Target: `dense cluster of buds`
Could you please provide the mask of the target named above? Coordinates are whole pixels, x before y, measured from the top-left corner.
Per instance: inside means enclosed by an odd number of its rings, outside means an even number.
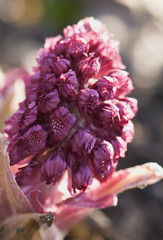
[[[40,50],[33,76],[24,70],[12,70],[6,78],[6,83],[0,89],[0,93],[5,110],[4,118],[14,98],[18,96],[22,89],[17,79],[23,79],[26,86],[26,96],[24,101],[19,104],[19,109],[7,120],[4,135],[0,134],[0,176],[1,180],[0,189],[0,240],[24,239],[61,240],[72,225],[76,223],[95,209],[103,208],[117,205],[117,195],[125,190],[136,187],[142,188],[163,179],[163,169],[156,163],[148,163],[115,172],[119,157],[125,157],[128,142],[132,141],[134,130],[131,120],[137,112],[137,100],[126,96],[134,89],[120,57],[117,42],[107,33],[103,25],[98,21],[91,18],[86,18],[77,24],[64,29],[63,35],[46,39],[44,47]],[[18,83],[19,93],[12,86]]]
[[[107,34],[106,30],[100,22],[91,18],[86,18],[75,25],[66,27],[63,31],[63,36],[51,37],[46,39],[44,47],[40,49],[37,61],[38,65],[34,69],[34,74],[29,77],[26,86],[26,98],[24,102],[20,103],[18,111],[11,116],[6,122],[5,133],[9,140],[8,152],[10,157],[11,165],[21,162],[27,165],[19,169],[16,175],[17,183],[21,186],[34,185],[41,182],[48,184],[56,184],[62,177],[66,170],[68,174],[68,187],[70,192],[78,190],[85,191],[95,178],[102,182],[116,169],[118,159],[125,156],[127,145],[132,139],[134,132],[134,128],[131,120],[135,115],[137,111],[137,100],[126,96],[133,90],[132,82],[124,68],[119,54],[118,45],[111,35]]]

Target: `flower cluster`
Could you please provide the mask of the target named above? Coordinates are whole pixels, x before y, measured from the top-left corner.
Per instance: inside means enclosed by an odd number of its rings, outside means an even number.
[[[26,98],[24,102],[20,103],[19,110],[10,117],[6,122],[5,133],[9,140],[9,145],[8,150],[12,166],[21,161],[27,164],[19,170],[16,175],[16,180],[20,186],[24,186],[41,182],[56,184],[61,178],[64,172],[67,170],[69,179],[69,189],[75,192],[77,189],[84,191],[92,182],[94,177],[103,182],[116,168],[118,159],[125,156],[127,145],[132,139],[134,132],[134,128],[131,120],[135,115],[137,111],[137,100],[126,96],[133,90],[132,82],[124,68],[119,53],[117,42],[106,31],[103,25],[98,21],[91,18],[86,18],[75,25],[66,27],[63,31],[63,36],[51,37],[46,39],[44,47],[40,49],[37,61],[37,65],[34,69],[34,74],[29,77],[26,86]]]

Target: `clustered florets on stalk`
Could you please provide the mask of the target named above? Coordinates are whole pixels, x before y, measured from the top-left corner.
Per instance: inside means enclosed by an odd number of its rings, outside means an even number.
[[[69,178],[74,192],[78,189],[83,191],[92,183],[92,179],[96,178],[101,181],[105,180],[116,168],[118,158],[124,157],[127,145],[132,139],[134,133],[134,129],[131,120],[135,115],[137,110],[137,100],[125,96],[133,90],[132,82],[124,68],[119,54],[117,42],[111,38],[113,36],[107,34],[103,25],[98,21],[91,18],[86,18],[75,25],[66,27],[63,31],[63,36],[52,37],[46,39],[44,47],[40,49],[39,53],[38,64],[34,69],[34,73],[30,78],[26,88],[26,98],[24,102],[20,103],[19,110],[10,117],[6,122],[6,127],[5,131],[9,140],[9,146],[8,150],[10,156],[11,166],[25,159],[27,166],[21,168],[16,175],[16,179],[19,185],[25,186],[40,181],[44,181],[48,184],[52,183],[54,184],[60,180],[65,170],[68,169]]]

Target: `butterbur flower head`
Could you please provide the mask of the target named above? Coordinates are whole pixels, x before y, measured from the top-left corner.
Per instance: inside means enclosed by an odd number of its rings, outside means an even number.
[[[26,239],[26,234],[29,229],[30,240],[37,236],[41,239],[62,239],[67,230],[75,223],[88,214],[91,209],[117,206],[117,194],[127,189],[152,184],[163,178],[163,169],[155,163],[150,163],[123,170],[115,171],[120,158],[124,157],[127,149],[127,144],[131,142],[134,134],[132,119],[137,113],[137,99],[126,97],[133,89],[132,82],[124,68],[119,52],[117,43],[98,20],[87,18],[74,25],[66,27],[63,31],[63,36],[46,38],[44,47],[40,49],[36,67],[33,68],[33,75],[26,74],[26,99],[19,105],[19,109],[6,122],[5,134],[9,142],[9,146],[4,136],[0,135],[0,175],[1,179],[0,190],[0,207],[1,211],[0,220],[4,220],[0,226],[0,239]],[[43,225],[51,226],[50,230]],[[10,161],[11,169],[9,165],[9,156]],[[16,177],[16,182],[12,170]]]
[[[34,72],[29,78],[26,88],[26,99],[20,106],[18,110],[6,123],[5,133],[8,137],[9,141],[9,145],[8,149],[11,160],[11,164],[25,162],[26,166],[18,170],[17,177],[18,182],[23,182],[23,186],[38,182],[45,185],[47,184],[56,185],[67,172],[69,189],[74,191],[84,191],[91,185],[94,178],[103,181],[109,177],[115,170],[119,157],[124,157],[127,147],[127,143],[131,142],[134,132],[133,125],[131,121],[137,111],[137,100],[125,96],[133,90],[132,82],[124,68],[121,58],[119,54],[118,44],[106,30],[104,26],[99,21],[92,18],[87,18],[74,25],[66,27],[63,31],[63,36],[59,35],[55,37],[46,38],[44,47],[39,50],[39,56],[37,59],[37,66],[34,67]],[[39,167],[31,168],[30,161],[39,157]],[[26,181],[29,175],[30,180]],[[34,173],[34,178],[30,177]]]

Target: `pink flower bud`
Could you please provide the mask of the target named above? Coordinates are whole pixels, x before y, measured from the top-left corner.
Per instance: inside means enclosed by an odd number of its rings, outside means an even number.
[[[70,61],[66,59],[62,56],[58,57],[56,57],[52,64],[52,68],[54,73],[55,73],[56,76],[59,76],[63,73],[67,72],[70,66]]]
[[[82,60],[79,62],[78,67],[78,73],[80,77],[82,83],[84,83],[90,78],[97,75],[98,74],[100,70],[100,66],[99,57],[94,57],[93,54],[90,54],[90,56],[86,57]]]
[[[95,137],[94,137],[89,133],[84,130],[80,129],[78,130],[76,131],[78,132],[75,132],[71,139],[70,146],[71,144],[72,152],[77,154],[78,155],[88,155],[86,154],[90,153],[94,146],[96,140]]]
[[[52,152],[48,158],[43,164],[41,168],[41,181],[45,181],[47,185],[48,184],[52,183],[54,184],[59,181],[63,174],[63,173],[67,166],[63,152],[59,150],[56,150]]]
[[[40,53],[40,57],[41,58],[37,59],[39,66],[39,68],[42,74],[49,74],[53,73],[57,76],[58,76],[62,73],[63,73],[67,72],[70,66],[70,61],[66,59],[61,55],[62,56],[56,56],[56,54],[50,53],[46,50],[41,49]]]
[[[85,39],[78,36],[79,35],[74,35],[69,42],[66,50],[66,57],[69,59],[71,59],[71,57],[76,59],[81,57],[88,52],[89,48],[89,45]]]
[[[125,98],[121,100],[114,100],[115,105],[118,107],[119,111],[119,115],[116,120],[117,122],[126,123],[126,122],[134,117],[137,111],[137,103],[136,99],[129,98]]]
[[[22,115],[20,121],[20,125],[19,123],[21,131],[25,130],[32,124],[36,122],[37,118],[38,111],[36,105],[36,103],[35,102],[31,102],[25,110]],[[20,107],[21,109],[21,106]]]
[[[39,178],[40,174],[41,165],[41,161],[39,160],[40,156],[41,155],[37,155],[32,158],[27,166],[19,168],[19,170],[16,174],[16,179],[17,183],[21,186],[26,186],[31,185],[31,180],[33,183],[34,184],[38,184],[40,180]]]
[[[84,191],[87,189],[88,185],[92,184],[92,180],[93,180],[92,176],[92,172],[88,161],[87,159],[82,159],[82,158],[78,160],[77,163],[72,166],[72,187],[75,193],[75,189],[81,190]]]
[[[68,110],[67,108],[63,107],[59,107],[58,109],[53,112],[50,116],[50,127],[51,133],[50,131],[50,136],[51,142],[53,140],[55,144],[55,141],[62,140],[68,136],[70,130],[74,124],[76,119],[75,118]]]
[[[134,134],[134,126],[132,122],[132,121],[129,120],[125,125],[124,123],[121,134],[122,139],[128,143],[130,143],[132,141]]]
[[[5,121],[6,126],[5,131],[5,133],[8,135],[9,139],[11,135],[11,137],[14,136],[19,130],[19,123],[21,118],[24,111],[23,110],[19,110],[13,114],[9,119]]]
[[[101,99],[103,100],[107,100],[113,98],[116,93],[117,89],[117,80],[116,78],[112,78],[107,76],[102,77],[104,78],[99,79],[96,83],[91,86],[92,88],[96,89],[99,94]]]
[[[78,95],[77,101],[80,113],[83,115],[85,113],[90,114],[92,111],[93,110],[99,105],[99,95],[97,91],[93,89],[83,89],[82,91],[81,89]]]
[[[119,56],[118,44],[117,42],[113,40],[111,36],[107,36],[104,40],[103,39],[97,48],[95,52],[95,56],[100,56],[100,62],[102,67],[101,72],[102,75],[107,75],[110,71],[110,70],[118,68],[119,69],[123,69],[124,67],[124,65],[122,63],[120,55]]]
[[[51,51],[49,52],[56,54],[56,55],[60,55],[63,54],[66,48],[66,43],[62,37],[63,36],[59,35],[55,37],[46,38],[45,40],[45,44],[44,45],[45,49],[47,49]]]
[[[118,112],[119,112],[117,107],[112,103],[107,103],[109,104],[102,104],[97,107],[92,113],[92,120],[95,126],[99,128],[111,128],[115,122],[115,118],[118,116]]]
[[[24,145],[24,148],[28,150],[30,153],[34,153],[40,151],[38,150],[42,150],[45,147],[46,143],[47,134],[40,125],[34,125],[33,127],[29,128],[27,132],[22,136],[22,140]]]
[[[116,95],[120,97],[123,96],[125,96],[131,92],[134,88],[132,84],[132,82],[130,78],[128,76],[128,72],[117,69],[116,70],[112,70],[109,74],[110,77],[115,78],[118,80],[117,89]]]
[[[38,69],[42,72],[41,73],[45,74],[48,73],[52,73],[53,71],[52,65],[56,58],[56,54],[50,53],[49,54],[48,50],[42,48],[39,50],[39,54],[40,58],[37,58],[38,65]]]
[[[52,91],[50,91],[47,95],[46,93],[39,97],[38,102],[38,110],[43,113],[47,113],[51,112],[56,109],[60,101],[59,95],[57,89],[56,89]]]
[[[77,80],[76,73],[74,71],[70,70],[67,73],[63,74],[61,74],[59,78],[57,80],[57,84],[59,91],[60,95],[65,99],[70,99],[74,98],[77,92],[77,86],[78,82]]]
[[[94,168],[94,170],[96,174],[101,176],[102,177],[106,176],[104,174],[106,170],[107,172],[107,177],[113,170],[113,164],[114,150],[112,144],[106,141],[103,141],[103,142],[95,144],[95,145],[92,151],[92,160]]]
[[[117,159],[121,157],[123,158],[125,157],[125,153],[127,148],[127,143],[120,137],[118,136],[116,137],[110,141],[113,146],[114,150],[114,158]]]
[[[56,82],[56,77],[54,73],[45,73],[47,74],[42,74],[40,77],[39,83],[38,86],[38,91],[39,95],[40,95],[46,92],[53,90],[55,86]]]

